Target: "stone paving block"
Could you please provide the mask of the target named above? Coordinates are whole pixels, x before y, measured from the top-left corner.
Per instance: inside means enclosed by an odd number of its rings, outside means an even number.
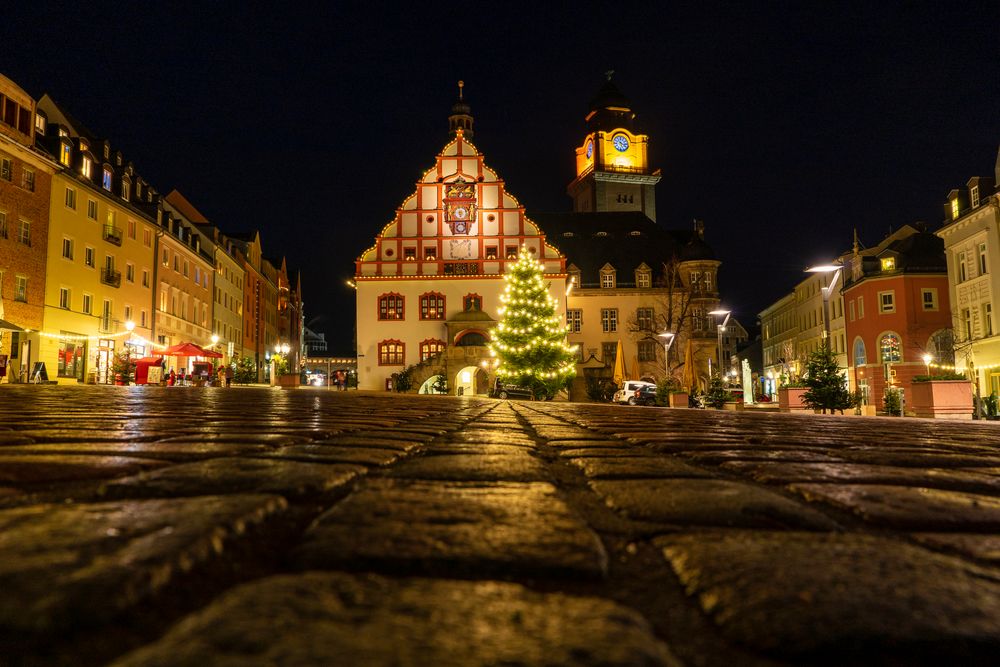
[[[159,442],[172,443],[193,443],[197,444],[206,443],[233,444],[258,444],[277,447],[309,442],[310,438],[299,435],[293,435],[277,433],[266,433],[246,431],[228,432],[210,432],[195,434],[184,434],[160,439]]]
[[[82,442],[78,443],[51,443],[0,448],[0,467],[9,455],[61,456],[66,455],[139,457],[147,459],[174,461],[195,460],[225,456],[249,455],[272,450],[270,446],[265,445],[198,443],[129,442],[121,443],[109,442]]]
[[[685,477],[710,477],[709,473],[681,461],[665,456],[593,456],[570,458],[569,461],[580,468],[588,478],[597,479],[666,478]]]
[[[562,425],[534,425],[535,432],[541,437],[549,441],[584,440],[608,440],[607,435],[584,428],[574,426]]]
[[[1000,535],[994,534],[952,533],[915,533],[911,536],[922,544],[930,548],[957,553],[1000,566]]]
[[[406,571],[423,570],[475,573],[492,572],[517,572],[599,576],[606,571],[606,555],[598,537],[562,502],[552,484],[539,482],[478,484],[380,479],[370,479],[314,522],[296,551],[296,561],[304,568],[335,568],[347,563],[377,564]]]
[[[475,453],[461,454],[434,454],[412,459],[394,467],[390,473],[393,477],[414,479],[468,481],[507,481],[526,482],[547,480],[549,476],[544,465],[537,459],[522,451],[514,455],[496,455]]]
[[[327,445],[370,447],[385,449],[392,449],[403,452],[409,452],[423,447],[423,442],[416,440],[402,440],[385,438],[363,437],[347,434],[349,435],[338,435],[328,440],[324,440],[321,444]]]
[[[455,442],[449,441],[429,444],[424,450],[428,455],[449,454],[476,454],[486,456],[497,456],[501,455],[516,456],[525,456],[531,451],[535,451],[534,447],[528,447],[521,445],[480,444],[465,442]]]
[[[339,463],[347,463],[370,466],[387,466],[398,461],[402,453],[397,450],[382,448],[372,448],[353,446],[342,446],[323,444],[310,444],[308,445],[293,445],[255,455],[255,457],[310,462]]]
[[[980,473],[973,469],[927,469],[844,463],[786,463],[734,461],[722,464],[722,469],[748,475],[758,482],[773,484],[787,484],[797,482],[847,482],[871,484],[887,484],[909,486],[919,486],[1000,494],[1000,477]]]
[[[239,587],[176,625],[163,639],[116,661],[114,667],[191,666],[244,667],[248,665],[363,665],[372,667],[405,665],[474,666],[501,665],[573,665],[582,667],[602,665],[680,666],[667,647],[654,637],[646,621],[634,611],[605,599],[533,592],[517,584],[491,581],[458,581],[423,579],[394,580],[370,575],[355,576],[339,573],[309,573],[274,577]]]
[[[922,450],[895,450],[888,448],[867,448],[863,449],[845,448],[840,453],[847,461],[876,465],[930,468],[961,467],[1000,467],[1000,455],[991,457],[982,455],[939,453]]]
[[[290,498],[327,494],[345,487],[367,470],[362,466],[342,464],[327,464],[245,458],[220,458],[175,465],[152,472],[109,482],[99,490],[103,497],[120,498],[175,497],[253,492],[278,494]]]
[[[56,442],[62,443],[79,442],[107,442],[150,441],[159,439],[172,434],[143,430],[124,430],[104,431],[89,429],[55,428],[38,428],[17,431],[19,438],[26,438],[29,442],[12,442],[8,444],[22,444]]]
[[[560,455],[563,454],[562,450],[571,449],[584,449],[589,448],[600,449],[612,448],[621,451],[628,448],[627,446],[623,447],[623,443],[619,441],[604,436],[599,439],[578,439],[556,440],[547,440],[546,445],[560,450]],[[639,448],[633,448],[637,451],[643,451]],[[649,454],[645,451],[644,454]]]
[[[602,445],[600,446],[582,448],[576,448],[558,449],[557,454],[561,459],[584,458],[604,458],[610,456],[614,456],[617,458],[646,458],[651,456],[650,452],[640,449],[624,449],[619,446],[618,448]]]
[[[671,524],[688,525],[776,528],[782,527],[815,530],[831,530],[837,528],[836,523],[816,510],[754,485],[722,480],[700,479],[637,479],[633,480],[592,480],[589,485],[604,499],[606,504],[631,519]]]
[[[62,627],[89,625],[116,614],[176,580],[179,574],[204,561],[224,555],[230,544],[250,527],[264,522],[287,506],[279,496],[236,495],[225,497],[49,505],[38,505],[0,510],[0,635],[42,633]]]
[[[891,539],[865,535],[836,533],[817,534],[733,531],[714,534],[668,536],[655,540],[687,590],[714,621],[728,640],[784,657],[818,657],[826,664],[970,664],[1000,651],[1000,578],[996,572]],[[885,654],[900,656],[895,661],[885,662]]]
[[[725,463],[729,461],[775,461],[808,463],[813,462],[827,462],[834,463],[845,459],[841,457],[815,450],[790,449],[780,450],[772,450],[750,447],[741,449],[720,449],[708,451],[696,451],[678,452],[677,455],[694,460],[700,463],[715,464]]]
[[[793,484],[790,488],[800,493],[810,501],[826,503],[850,511],[872,523],[910,530],[942,530],[991,531],[1000,530],[1000,498],[979,494],[921,487],[913,487],[886,485],[837,484]]]
[[[134,457],[112,456],[80,456],[66,455],[57,457],[37,455],[0,455],[0,483],[13,485],[78,481],[122,477],[163,466],[165,462]]]
[[[478,445],[483,444],[496,444],[529,447],[535,447],[535,440],[528,434],[521,430],[495,430],[475,428],[468,428],[448,434],[447,441],[451,443],[465,443]]]
[[[439,435],[437,432],[431,434],[414,430],[400,429],[378,429],[380,430],[359,431],[350,433],[355,438],[359,438],[370,439],[374,441],[398,441],[404,443],[424,443],[432,441]]]
[[[8,446],[27,445],[35,442],[32,438],[26,435],[9,431],[0,431],[0,453]]]

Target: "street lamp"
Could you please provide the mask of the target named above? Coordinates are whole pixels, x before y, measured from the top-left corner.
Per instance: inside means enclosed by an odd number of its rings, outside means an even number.
[[[218,335],[216,334],[212,334],[211,338],[211,342],[213,347],[217,345],[220,339]]]
[[[722,323],[718,325],[717,332],[718,340],[717,344],[718,350],[718,362],[719,366],[718,371],[720,379],[723,374],[723,354],[722,343],[723,333],[731,316],[732,311],[719,309],[708,312],[709,315],[718,316],[725,316],[725,317]]]
[[[821,288],[824,306],[823,308],[824,326],[823,338],[829,339],[831,332],[831,325],[829,309],[829,304],[830,296],[841,274],[843,268],[841,264],[830,264],[826,265],[820,265],[808,268],[805,272],[816,273],[832,273],[834,274],[828,286]]]
[[[921,356],[925,364],[928,377],[931,374],[930,369],[930,364],[933,360],[933,356],[929,353],[925,353]]]
[[[675,335],[673,332],[663,331],[656,336],[664,339],[665,361],[665,379],[669,380],[670,373],[669,370],[669,351],[675,339]]]

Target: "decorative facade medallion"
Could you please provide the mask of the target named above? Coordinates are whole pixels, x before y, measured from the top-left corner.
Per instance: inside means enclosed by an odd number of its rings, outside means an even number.
[[[472,239],[451,239],[449,243],[450,259],[466,259],[472,257]]]
[[[470,235],[476,211],[475,183],[469,183],[460,177],[455,181],[445,185],[445,195],[443,200],[445,219],[453,235]]]

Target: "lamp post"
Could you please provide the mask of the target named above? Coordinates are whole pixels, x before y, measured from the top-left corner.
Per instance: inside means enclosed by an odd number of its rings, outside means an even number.
[[[820,265],[808,268],[805,272],[816,273],[834,273],[829,285],[821,288],[823,299],[824,330],[823,335],[824,339],[829,339],[831,332],[831,325],[829,309],[829,304],[830,296],[842,272],[842,265],[838,264],[830,264],[826,265]]]
[[[669,367],[669,351],[675,339],[675,335],[673,332],[663,331],[656,336],[664,339],[665,363],[665,379],[669,379],[670,374]]]
[[[718,316],[725,316],[723,322],[717,326],[717,335],[718,339],[717,343],[718,353],[718,374],[722,377],[724,373],[723,366],[723,352],[722,345],[723,333],[733,312],[729,310],[717,309],[708,313],[709,315]]]
[[[929,377],[931,373],[930,370],[930,365],[933,359],[932,355],[928,353],[923,353],[922,358],[925,364],[927,374]]]

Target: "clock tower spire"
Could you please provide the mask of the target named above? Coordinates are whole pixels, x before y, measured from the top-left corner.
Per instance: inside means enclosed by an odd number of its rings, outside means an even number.
[[[458,130],[462,130],[464,136],[471,139],[474,135],[473,128],[473,118],[471,108],[464,100],[463,90],[464,88],[464,81],[458,81],[459,96],[455,103],[453,104],[449,118],[449,131],[453,136]]]
[[[638,211],[656,221],[655,188],[661,177],[660,171],[651,169],[648,163],[648,136],[638,131],[630,102],[612,80],[614,69],[605,73],[606,80],[591,102],[589,112],[585,117],[586,133],[582,144],[576,148],[576,177],[567,188],[567,193],[573,200],[574,212],[617,212]]]

